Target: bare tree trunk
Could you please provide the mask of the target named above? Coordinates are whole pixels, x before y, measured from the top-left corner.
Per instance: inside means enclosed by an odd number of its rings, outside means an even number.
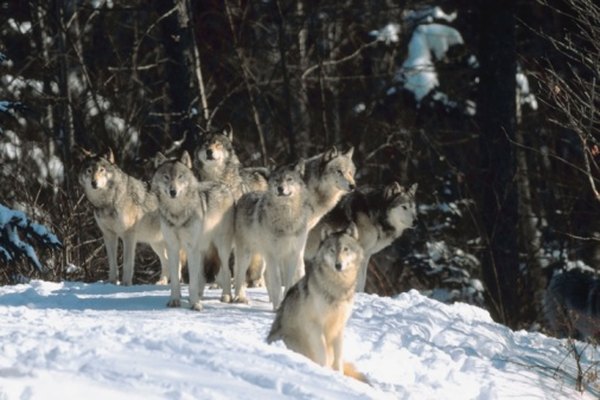
[[[196,39],[196,34],[194,20],[193,9],[189,0],[185,0],[186,7],[190,14],[190,24],[191,38],[192,42],[191,45],[193,52],[192,54],[193,58],[194,70],[199,90],[200,100],[202,107],[202,115],[205,121],[206,129],[210,129],[210,113],[205,85],[204,84],[201,65],[201,59]]]
[[[303,0],[297,0],[296,16],[302,24],[297,37],[299,56],[299,72],[297,76],[292,79],[292,92],[298,95],[292,98],[293,105],[292,110],[292,123],[296,128],[297,152],[299,157],[306,157],[308,153],[308,145],[310,141],[310,137],[309,133],[311,124],[310,115],[308,108],[308,88],[307,81],[302,73],[307,70],[309,66],[307,51],[308,30],[305,4]]]

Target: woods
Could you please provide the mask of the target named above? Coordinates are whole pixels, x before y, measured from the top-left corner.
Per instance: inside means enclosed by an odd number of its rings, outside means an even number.
[[[98,0],[89,2],[33,0],[3,3],[0,29],[0,204],[22,211],[57,234],[63,248],[38,250],[49,271],[43,275],[25,259],[0,265],[0,282],[15,283],[20,276],[93,281],[106,278],[107,262],[98,231],[78,183],[78,146],[98,153],[111,148],[121,169],[147,182],[152,175],[152,159],[158,151],[194,149],[201,133],[232,126],[235,147],[243,166],[271,166],[320,153],[332,145],[344,150],[354,145],[357,185],[418,183],[419,224],[371,262],[366,290],[389,296],[414,288],[444,301],[464,301],[483,306],[498,320],[516,329],[542,321],[540,298],[553,269],[574,262],[595,270],[600,260],[598,214],[598,82],[600,67],[599,8],[592,0],[545,2],[483,1],[339,1],[281,0],[254,2],[195,0],[136,1]],[[160,272],[158,262],[149,250],[136,261],[145,268],[140,282],[153,282]]]

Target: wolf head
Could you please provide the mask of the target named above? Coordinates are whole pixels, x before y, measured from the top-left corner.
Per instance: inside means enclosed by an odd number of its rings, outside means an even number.
[[[108,187],[113,180],[117,168],[113,152],[110,148],[105,154],[97,155],[87,152],[85,159],[83,161],[82,167],[79,174],[79,182],[85,189],[91,191],[102,190]]]
[[[198,183],[191,169],[192,162],[188,152],[184,151],[181,157],[177,160],[168,160],[162,153],[158,153],[154,161],[156,171],[152,179],[152,188],[160,197],[174,199],[179,198],[189,191],[189,188]]]
[[[302,159],[295,164],[283,166],[277,169],[272,173],[270,175],[268,182],[269,191],[276,196],[289,197],[297,195],[304,191],[305,187],[303,179],[305,168],[305,163]]]
[[[406,188],[395,182],[384,188],[383,193],[384,207],[387,211],[387,221],[395,230],[399,230],[412,227],[417,215],[415,196],[418,184],[413,184],[410,188]]]
[[[345,231],[333,233],[326,229],[321,231],[321,243],[317,255],[317,259],[322,260],[321,264],[334,271],[340,272],[351,270],[357,270],[361,263],[363,256],[363,251],[358,241],[358,231],[355,223],[350,223],[348,227]]]
[[[202,142],[195,152],[195,159],[200,161],[203,165],[210,164],[223,164],[234,155],[234,151],[232,143],[233,139],[233,133],[230,128],[226,128],[219,132],[207,133],[202,136]]]
[[[321,171],[320,178],[325,180],[324,184],[330,184],[336,187],[340,190],[347,192],[354,190],[356,186],[354,178],[355,172],[355,166],[352,160],[353,150],[353,146],[345,153],[340,152],[334,147],[324,153],[322,158],[320,167]]]

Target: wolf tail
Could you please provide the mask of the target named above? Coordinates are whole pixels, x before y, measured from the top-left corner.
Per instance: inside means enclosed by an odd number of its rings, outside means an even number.
[[[343,371],[344,375],[351,377],[362,382],[370,385],[370,383],[365,375],[356,369],[356,367],[352,364],[353,363],[345,362],[343,367]]]

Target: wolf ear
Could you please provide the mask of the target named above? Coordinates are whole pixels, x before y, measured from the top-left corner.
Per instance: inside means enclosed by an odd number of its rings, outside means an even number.
[[[190,156],[187,150],[185,150],[181,156],[179,161],[190,169],[192,168],[192,161]]]
[[[326,163],[330,162],[333,159],[338,156],[338,152],[336,147],[335,146],[331,146],[333,147],[331,148],[324,153],[323,158],[323,162]]]
[[[359,234],[358,229],[355,223],[354,222],[350,222],[350,223],[346,229],[345,234],[357,240],[359,239]]]
[[[297,172],[303,177],[305,172],[305,160],[301,158],[294,166],[293,169]]]
[[[223,129],[221,133],[231,142],[233,142],[233,130],[231,125],[229,124],[227,124]]]
[[[115,164],[115,159],[114,154],[111,148],[109,147],[106,153],[103,154],[102,157],[109,161],[111,164]]]
[[[351,159],[353,155],[354,149],[353,145],[351,148],[350,146],[350,149],[346,151],[347,152],[343,154],[345,157]]]
[[[325,241],[332,233],[332,231],[327,227],[325,227],[321,229],[320,236],[320,241],[321,243]]]
[[[408,192],[407,192],[410,197],[414,197],[416,193],[418,185],[418,183],[414,183],[409,189]]]
[[[162,152],[159,151],[154,157],[153,160],[153,162],[155,169],[157,168],[165,162],[167,161],[167,159]]]
[[[384,197],[386,200],[390,200],[397,196],[399,194],[404,190],[402,186],[397,182],[393,182],[393,183],[385,187],[384,192]]]

